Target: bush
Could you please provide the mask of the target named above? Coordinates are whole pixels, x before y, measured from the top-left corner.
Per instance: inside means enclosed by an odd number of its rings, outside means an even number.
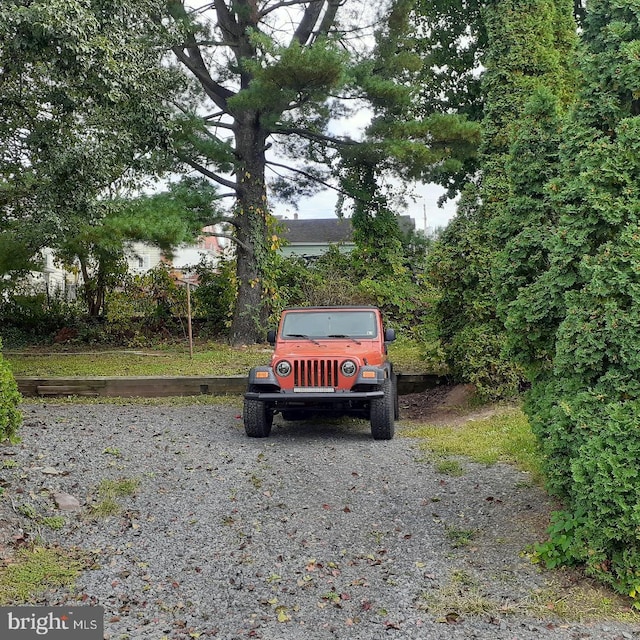
[[[226,258],[220,260],[215,266],[204,258],[195,268],[199,283],[197,288],[193,290],[194,317],[202,320],[206,330],[219,336],[228,334],[230,326],[237,289],[235,270],[235,259]]]
[[[473,384],[482,398],[489,400],[514,397],[518,393],[521,382],[524,377],[523,371],[504,352],[504,343],[503,336],[498,330],[492,331],[490,322],[479,325],[466,327],[457,333],[445,349],[446,358],[450,372],[454,379]]]
[[[158,337],[170,338],[181,333],[186,334],[186,324],[182,320],[187,314],[186,295],[186,288],[178,284],[171,274],[170,268],[162,263],[143,275],[127,276],[119,288],[106,293],[104,311],[102,340],[116,344],[125,344],[129,346],[141,346],[150,341],[156,341]]]
[[[73,302],[68,302],[58,295],[52,295],[48,296],[44,293],[26,292],[17,292],[0,304],[0,323],[1,331],[5,344],[14,347],[19,347],[29,344],[48,343],[52,342],[57,333],[64,328],[72,328],[77,331],[82,325],[83,312],[79,303]]]
[[[22,421],[22,416],[18,408],[21,398],[16,385],[15,380],[7,362],[1,356],[2,343],[0,340],[0,442],[8,440],[12,442],[16,440],[18,429]]]

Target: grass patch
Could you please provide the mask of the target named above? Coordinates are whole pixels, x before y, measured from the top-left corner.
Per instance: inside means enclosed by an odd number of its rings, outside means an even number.
[[[445,458],[436,461],[435,466],[437,473],[454,477],[460,477],[464,475],[464,470],[461,464],[456,460]]]
[[[528,612],[539,617],[547,617],[551,613],[566,621],[585,623],[596,621],[608,620],[633,624],[640,624],[640,613],[630,607],[628,600],[614,593],[603,586],[588,580],[583,580],[576,584],[566,584],[558,580],[551,583],[547,588],[534,592],[528,605]]]
[[[453,548],[461,548],[470,545],[477,534],[477,532],[473,530],[458,529],[457,527],[450,526],[446,528],[446,537],[452,544]]]
[[[640,624],[640,613],[630,607],[628,601],[597,584],[587,580],[573,581],[569,585],[560,580],[551,582],[544,590],[535,590],[521,600],[499,600],[486,595],[491,590],[484,587],[477,579],[466,572],[458,570],[452,572],[448,582],[443,585],[422,594],[421,607],[442,621],[454,622],[461,616],[491,615],[496,616],[523,615],[540,620],[548,620],[552,615],[564,622],[586,623],[600,621],[613,621],[630,624]]]
[[[441,621],[454,622],[460,615],[478,615],[495,614],[502,609],[503,604],[490,598],[485,595],[476,580],[464,571],[454,571],[448,583],[422,595],[422,607],[431,614],[441,619]]]
[[[150,397],[115,397],[104,396],[96,397],[74,396],[30,397],[22,400],[31,404],[62,405],[69,404],[100,405],[107,404],[119,406],[137,405],[148,406],[190,406],[199,405],[206,406],[211,405],[226,406],[242,408],[242,395],[225,395],[221,396],[211,395],[199,395],[197,396],[172,396]]]
[[[40,521],[43,525],[53,530],[59,530],[63,528],[66,522],[64,516],[43,516]]]
[[[5,359],[9,362],[14,376],[81,377],[110,376],[152,376],[156,375],[181,376],[245,375],[252,366],[263,364],[269,360],[271,351],[266,345],[253,345],[249,347],[235,348],[219,342],[197,347],[192,360],[184,347],[168,347],[164,350],[134,351],[125,351],[43,352],[39,350],[18,353],[5,353]]]
[[[251,367],[266,363],[270,360],[272,349],[266,343],[239,347],[232,347],[222,342],[212,342],[202,345],[196,345],[192,360],[186,347],[172,345],[145,351],[124,350],[120,351],[108,350],[70,350],[67,346],[63,352],[49,346],[47,351],[35,348],[21,352],[4,352],[4,357],[8,361],[15,376],[66,377],[123,376],[207,376],[246,375]],[[389,346],[390,357],[396,370],[413,373],[439,373],[433,369],[435,364],[425,357],[423,345],[407,339],[400,339]]]
[[[541,483],[543,478],[540,463],[540,457],[535,438],[532,433],[526,416],[519,408],[506,409],[487,418],[467,421],[464,424],[444,427],[440,426],[425,425],[403,432],[405,436],[423,439],[422,447],[438,455],[459,455],[467,457],[476,462],[489,465],[501,462],[512,464],[524,471],[531,473],[535,482]]]
[[[425,373],[443,375],[447,373],[447,369],[444,362],[444,358],[438,342],[429,343],[419,342],[400,335],[396,340],[388,345],[388,350],[389,358],[394,365],[395,372],[410,374],[418,374]]]
[[[21,604],[32,602],[49,589],[72,586],[81,572],[87,565],[86,557],[75,551],[63,549],[58,547],[50,548],[36,546],[32,548],[24,548],[17,551],[13,560],[0,569],[0,605]]]
[[[118,480],[103,480],[98,486],[96,491],[97,495],[97,501],[90,506],[89,511],[90,515],[95,518],[104,518],[117,515],[121,512],[122,508],[118,500],[120,498],[134,495],[140,484],[139,478],[123,478]]]
[[[58,530],[63,528],[66,523],[65,517],[60,515],[50,516],[45,516],[41,515],[33,504],[29,503],[25,503],[20,505],[16,508],[16,512],[28,519],[33,521],[37,525],[41,525],[53,530]]]

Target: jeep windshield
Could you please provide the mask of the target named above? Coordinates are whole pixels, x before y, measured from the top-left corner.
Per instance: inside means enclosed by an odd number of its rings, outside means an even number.
[[[302,337],[313,339],[343,338],[348,339],[373,339],[377,337],[377,322],[375,313],[367,310],[333,310],[329,311],[298,311],[285,313],[281,334],[282,339],[290,339]]]

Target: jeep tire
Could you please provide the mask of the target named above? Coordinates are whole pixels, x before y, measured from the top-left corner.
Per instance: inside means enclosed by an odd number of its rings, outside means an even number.
[[[255,400],[245,399],[243,412],[244,424],[246,435],[250,437],[262,438],[270,436],[273,419],[273,412],[267,408],[265,403]]]
[[[389,440],[393,438],[395,427],[394,419],[395,411],[394,385],[391,379],[387,378],[380,387],[384,394],[382,398],[375,398],[371,401],[370,410],[370,421],[372,437],[377,440]]]

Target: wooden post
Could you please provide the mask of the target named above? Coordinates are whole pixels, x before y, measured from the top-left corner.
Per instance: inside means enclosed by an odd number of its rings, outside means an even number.
[[[188,334],[189,343],[190,359],[193,359],[193,347],[192,324],[191,310],[190,291],[190,284],[188,280],[186,283],[187,292],[187,296]]]

